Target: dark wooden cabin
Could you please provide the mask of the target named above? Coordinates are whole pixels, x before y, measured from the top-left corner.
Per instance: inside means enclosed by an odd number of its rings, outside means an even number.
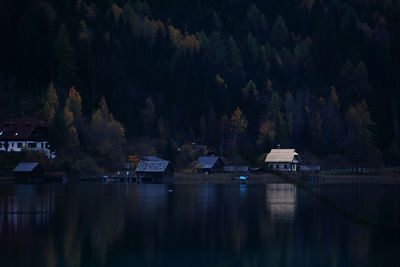
[[[223,172],[223,169],[225,165],[221,157],[217,156],[203,156],[199,157],[194,166],[194,172],[197,173],[203,173],[207,174],[214,173],[218,173]]]
[[[144,160],[140,161],[135,171],[136,173],[137,178],[144,180],[142,181],[159,182],[166,182],[173,179],[174,170],[169,161],[164,160],[152,161],[151,161]]]

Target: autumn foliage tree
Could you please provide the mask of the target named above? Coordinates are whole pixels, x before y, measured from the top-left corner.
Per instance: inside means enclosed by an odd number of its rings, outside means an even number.
[[[245,116],[239,108],[236,108],[234,112],[232,114],[230,120],[231,128],[233,137],[232,141],[233,145],[237,145],[239,137],[242,135],[247,128],[248,124],[247,120]]]
[[[41,112],[41,114],[44,120],[49,123],[52,123],[59,107],[59,102],[57,94],[53,83],[50,83],[50,85],[47,91],[46,97],[43,108]]]
[[[80,144],[78,130],[80,130],[82,119],[82,99],[79,93],[75,88],[76,87],[71,87],[69,91],[69,95],[65,103],[64,110],[64,119],[67,132],[65,145],[71,150],[76,150]]]
[[[123,160],[123,155],[122,146],[125,142],[125,130],[121,124],[117,121],[109,111],[108,106],[104,97],[102,97],[99,104],[99,108],[93,112],[91,120],[89,135],[89,149],[100,157],[100,162],[105,166],[109,166],[113,162],[118,162]]]

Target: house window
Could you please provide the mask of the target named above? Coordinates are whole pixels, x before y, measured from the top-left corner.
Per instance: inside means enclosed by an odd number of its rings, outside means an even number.
[[[50,148],[50,146],[47,142],[45,146],[47,147],[45,148]]]
[[[44,143],[41,143],[41,148],[44,148]]]
[[[35,143],[29,143],[28,146],[30,148],[36,148],[37,146],[37,144]]]
[[[287,165],[285,163],[284,168],[285,169],[287,169]]]
[[[11,147],[14,147],[14,143],[11,143]]]
[[[16,131],[15,136],[18,136],[19,133],[17,132]]]
[[[18,148],[22,148],[22,143],[18,143],[17,146]]]
[[[279,169],[279,164],[276,164],[276,169]]]
[[[3,131],[0,131],[0,137],[3,133]]]

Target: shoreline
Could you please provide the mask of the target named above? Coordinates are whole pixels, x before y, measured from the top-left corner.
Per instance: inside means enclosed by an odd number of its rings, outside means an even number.
[[[297,183],[306,185],[311,184],[311,185],[324,184],[393,184],[400,183],[400,177],[389,177],[385,174],[379,175],[331,175],[324,175],[318,174],[316,176],[325,178],[314,179],[305,179],[298,176],[297,175],[283,174],[278,175],[269,173],[264,173],[260,174],[250,174],[247,184],[258,184],[281,183]],[[176,173],[174,177],[174,182],[177,184],[191,183],[198,184],[206,184],[208,183],[217,184],[235,183],[231,179],[244,174],[214,174],[204,175],[185,173]]]
[[[246,175],[249,179],[245,184],[261,184],[284,183],[290,183],[306,185],[353,184],[400,184],[400,175],[386,174],[385,173],[372,175],[360,174],[328,174],[330,175],[317,174],[315,179],[301,177],[300,175],[283,173],[279,174],[265,173],[251,173],[250,175]],[[174,184],[238,184],[238,182],[231,179],[245,174],[236,173],[198,174],[178,172],[174,174]],[[99,177],[93,177],[89,178],[84,176],[66,176],[71,183],[76,182],[105,182]],[[16,182],[13,176],[0,176],[0,183],[12,183]],[[57,180],[48,180],[43,182],[45,183],[60,182]],[[124,182],[122,181],[112,180],[112,182]]]

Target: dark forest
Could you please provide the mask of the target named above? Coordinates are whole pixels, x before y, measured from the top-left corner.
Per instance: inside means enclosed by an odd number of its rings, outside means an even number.
[[[132,154],[153,154],[168,158],[179,169],[186,169],[192,160],[189,147],[194,143],[213,147],[216,153],[235,163],[245,162],[253,165],[263,159],[263,155],[278,144],[286,148],[293,147],[302,154],[305,161],[318,162],[329,168],[350,166],[381,167],[399,163],[399,153],[400,55],[400,0],[304,0],[300,1],[214,0],[127,1],[123,0],[27,0],[23,1],[3,0],[0,4],[0,23],[2,38],[0,45],[0,119],[11,117],[37,117],[49,122],[52,147],[57,150],[59,164],[70,173],[97,173],[99,168],[110,169]]]

